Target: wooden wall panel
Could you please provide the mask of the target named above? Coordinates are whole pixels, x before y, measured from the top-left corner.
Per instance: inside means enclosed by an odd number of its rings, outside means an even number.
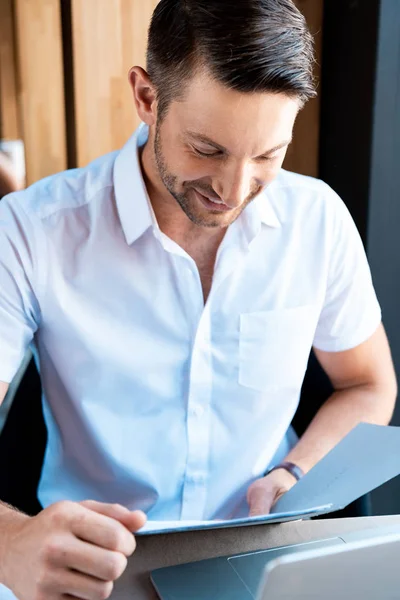
[[[16,79],[17,68],[15,50],[13,11],[12,0],[0,0],[0,138],[8,140],[21,139],[21,133],[18,115],[17,90],[17,83]]]
[[[23,137],[25,145],[27,180],[28,184],[66,168],[65,110],[64,99],[64,85],[60,5],[59,0],[14,0],[19,80],[19,87]]]
[[[283,168],[307,175],[318,176],[319,168],[319,148],[320,116],[320,98],[318,97],[309,101],[298,117],[295,127],[293,142],[289,150]],[[318,82],[321,71],[322,49],[323,5],[323,0],[296,0],[296,4],[305,16],[311,31],[315,39],[315,47],[317,63],[315,66],[315,75]]]
[[[136,63],[144,66],[148,26],[152,12],[158,0],[0,0],[0,90],[7,90],[6,97],[15,101],[1,102],[0,119],[7,122],[7,137],[21,137],[21,130],[18,126],[18,110],[16,101],[16,70],[19,74],[18,87],[23,137],[26,149],[28,183],[67,167],[65,129],[70,132],[70,153],[72,166],[85,164],[102,154],[121,147],[138,124],[127,76],[130,67]],[[288,169],[311,175],[318,175],[319,133],[319,98],[309,102],[298,118],[293,142],[284,165]],[[316,72],[318,78],[320,69],[323,0],[295,0],[307,19],[313,33],[317,33],[316,46],[318,61]],[[75,110],[67,112],[68,119],[66,124],[60,4],[70,17],[71,26],[68,36],[71,43],[65,46],[71,68],[67,67],[67,97]],[[13,28],[9,27],[12,4],[16,21],[18,68],[1,69],[1,63],[13,64],[9,57],[13,44],[11,39],[6,47],[5,38],[12,36]]]
[[[100,155],[121,147],[132,133],[138,122],[127,76],[130,68],[136,64],[144,67],[148,25],[157,0],[72,0],[72,34],[76,128],[76,154],[78,166],[82,166]]]

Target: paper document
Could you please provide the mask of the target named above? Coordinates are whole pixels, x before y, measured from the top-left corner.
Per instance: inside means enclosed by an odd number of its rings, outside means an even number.
[[[334,510],[345,507],[358,498],[374,489],[396,476],[400,473],[400,427],[384,426],[362,423],[357,426],[322,459],[292,488],[280,499],[274,507],[274,511],[287,511],[305,509],[312,506],[332,503]]]
[[[281,522],[316,516],[343,508],[358,498],[400,474],[400,427],[383,426],[360,423],[277,502],[270,515],[222,521],[150,521],[136,535],[203,529],[211,529]]]
[[[148,521],[142,529],[138,531],[135,535],[153,534],[206,529],[212,529],[247,526],[269,523],[277,523],[307,518],[329,512],[333,509],[330,504],[329,505],[310,508],[305,511],[294,511],[278,513],[253,517],[247,517],[230,520],[223,520],[193,521],[189,520],[177,521]]]

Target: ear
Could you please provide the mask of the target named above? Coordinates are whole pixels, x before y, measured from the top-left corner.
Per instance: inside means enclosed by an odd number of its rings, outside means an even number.
[[[156,111],[157,107],[156,96],[156,92],[146,71],[142,67],[134,66],[129,72],[129,79],[132,89],[136,108],[139,118],[150,127],[156,123]]]

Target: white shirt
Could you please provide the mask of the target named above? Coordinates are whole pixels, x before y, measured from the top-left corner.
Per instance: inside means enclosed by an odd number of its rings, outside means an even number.
[[[31,341],[39,364],[44,392],[44,411],[49,437],[38,495],[43,507],[62,499],[80,500],[90,498],[146,510],[150,519],[198,519],[227,518],[247,514],[246,489],[275,459],[282,459],[289,448],[285,437],[296,408],[311,346],[332,352],[353,348],[371,336],[382,319],[361,240],[346,207],[324,182],[283,171],[229,228],[218,253],[212,287],[205,307],[198,270],[192,258],[158,228],[139,167],[137,147],[146,141],[147,130],[143,125],[122,150],[103,156],[85,168],[60,173],[8,197],[0,203],[0,380],[11,381]]]

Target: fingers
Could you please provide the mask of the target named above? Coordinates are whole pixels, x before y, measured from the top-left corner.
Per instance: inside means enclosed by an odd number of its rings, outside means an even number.
[[[65,595],[62,599],[69,598],[78,598],[81,600],[97,600],[100,598],[106,599],[110,597],[113,589],[113,583],[110,581],[107,582],[72,571],[64,573],[63,578],[63,588],[65,591]]]
[[[71,532],[80,539],[105,549],[121,553],[128,557],[133,553],[136,547],[135,537],[116,519],[78,505],[79,509],[70,517],[71,527]]]
[[[249,516],[256,516],[269,514],[272,506],[273,500],[273,495],[268,493],[263,489],[259,487],[259,488],[250,489],[248,496],[249,512]]]
[[[129,519],[126,523],[125,526],[131,531],[135,532],[141,529],[145,524],[147,520],[147,517],[145,513],[141,511],[133,511],[135,512],[131,512]]]
[[[54,566],[63,568],[66,565],[74,571],[105,581],[114,581],[119,578],[126,569],[127,559],[122,553],[108,550],[80,540],[73,539],[66,542],[64,541],[62,552],[53,552],[52,557],[52,562]]]
[[[147,517],[142,511],[131,511],[125,507],[119,504],[107,504],[91,500],[87,500],[79,503],[95,512],[112,518],[118,521],[126,527],[131,532],[137,531],[146,523]]]

